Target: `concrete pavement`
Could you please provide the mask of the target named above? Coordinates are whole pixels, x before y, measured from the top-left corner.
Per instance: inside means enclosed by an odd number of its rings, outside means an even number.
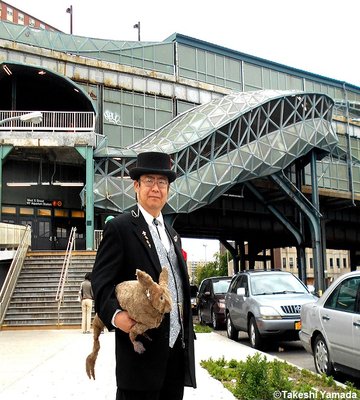
[[[83,334],[78,330],[24,330],[8,331],[0,331],[0,398],[10,400],[15,399],[38,400],[69,400],[74,399],[101,400],[114,400],[116,389],[115,379],[114,342],[114,333],[106,332],[101,336],[101,349],[96,366],[96,381],[89,380],[85,371],[85,360],[92,348],[92,334]],[[215,333],[203,333],[198,335],[195,344],[198,389],[185,388],[184,400],[235,400],[234,396],[216,380],[210,377],[206,370],[200,367],[199,362],[211,358],[215,359],[219,358],[245,360],[248,355],[253,355],[256,351],[248,347],[230,340]]]

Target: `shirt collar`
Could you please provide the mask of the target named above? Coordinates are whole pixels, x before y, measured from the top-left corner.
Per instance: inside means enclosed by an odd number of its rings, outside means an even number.
[[[154,218],[151,214],[146,211],[139,203],[138,206],[142,214],[148,225],[152,225]],[[162,213],[160,212],[159,216],[157,217],[156,218],[161,226],[164,226],[164,222]]]

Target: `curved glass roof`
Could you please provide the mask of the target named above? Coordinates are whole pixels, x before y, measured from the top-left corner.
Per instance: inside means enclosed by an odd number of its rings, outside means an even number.
[[[263,177],[277,172],[285,168],[297,159],[304,156],[314,149],[323,154],[331,152],[335,147],[338,140],[331,123],[333,100],[324,94],[295,91],[282,91],[267,90],[263,91],[235,93],[196,107],[178,116],[164,126],[128,148],[107,153],[106,156],[120,157],[117,168],[112,174],[96,174],[95,185],[95,206],[121,212],[130,209],[135,203],[132,182],[128,175],[129,170],[135,165],[137,153],[148,151],[160,151],[170,154],[174,162],[174,168],[178,177],[172,185],[166,212],[171,213],[190,212],[212,202],[234,185],[255,178]],[[103,148],[95,156],[105,157]]]

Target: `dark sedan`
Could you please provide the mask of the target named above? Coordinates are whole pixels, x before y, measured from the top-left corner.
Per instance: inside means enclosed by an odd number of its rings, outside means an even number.
[[[211,324],[214,329],[219,329],[225,326],[226,319],[225,310],[225,296],[231,281],[231,277],[221,276],[223,277],[211,277],[203,280],[200,285],[197,297],[197,302],[199,322],[203,324]]]

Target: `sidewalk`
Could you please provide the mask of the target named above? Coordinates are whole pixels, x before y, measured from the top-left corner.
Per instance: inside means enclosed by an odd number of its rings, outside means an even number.
[[[114,333],[107,332],[100,337],[101,347],[96,366],[96,381],[89,380],[85,371],[85,360],[92,348],[92,335],[84,335],[78,330],[21,330],[17,331],[0,331],[0,398],[4,399],[55,400],[85,399],[90,400],[114,400],[116,391],[115,377],[114,344]],[[221,383],[210,377],[206,370],[200,367],[200,361],[211,358],[243,359],[255,353],[253,349],[214,333],[197,334],[195,345],[198,389],[185,388],[184,400],[235,400],[230,392],[223,387]]]

